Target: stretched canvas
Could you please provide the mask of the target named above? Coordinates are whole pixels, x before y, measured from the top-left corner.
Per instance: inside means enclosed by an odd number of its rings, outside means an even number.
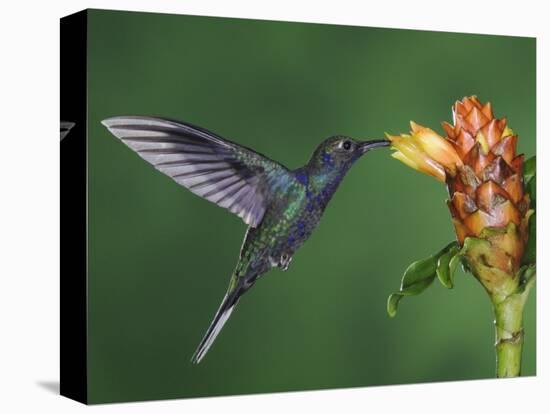
[[[534,38],[101,10],[86,10],[61,19],[61,394],[87,404],[373,386],[535,375],[535,296],[527,294],[534,283],[536,207],[535,176],[536,99]]]

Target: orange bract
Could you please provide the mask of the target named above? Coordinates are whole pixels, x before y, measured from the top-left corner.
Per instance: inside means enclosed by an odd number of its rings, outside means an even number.
[[[411,135],[388,136],[395,151],[393,156],[419,171],[429,174],[446,183],[450,198],[448,202],[459,243],[463,244],[466,237],[480,237],[485,229],[506,228],[511,222],[516,226],[518,243],[514,243],[516,248],[512,255],[513,267],[517,267],[527,238],[527,227],[529,200],[523,189],[523,155],[516,154],[517,137],[507,125],[506,118],[498,119],[494,117],[491,103],[482,104],[474,95],[456,102],[452,108],[453,124],[443,122],[443,128],[447,137],[442,137],[430,129],[411,122]]]
[[[464,239],[469,236],[479,237],[486,227],[504,227],[513,222],[520,231],[521,240],[526,238],[524,220],[529,204],[528,195],[524,194],[522,177],[523,169],[523,155],[516,155],[517,137],[507,125],[506,118],[499,119],[494,118],[491,103],[483,104],[474,96],[456,102],[453,108],[454,125],[444,124],[448,142],[452,144],[463,161],[464,166],[459,168],[459,173],[454,176],[447,175],[446,180],[451,198],[449,206],[453,216],[459,242],[463,243]],[[514,256],[521,256],[518,251]]]

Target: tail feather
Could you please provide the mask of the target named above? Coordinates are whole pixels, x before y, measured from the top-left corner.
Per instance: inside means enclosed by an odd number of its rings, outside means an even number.
[[[239,289],[235,289],[234,292],[226,294],[208,329],[192,357],[191,362],[196,364],[200,363],[228,319],[237,303],[240,296]]]

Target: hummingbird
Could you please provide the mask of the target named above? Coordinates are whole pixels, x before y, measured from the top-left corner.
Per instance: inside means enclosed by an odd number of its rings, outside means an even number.
[[[205,334],[191,359],[191,363],[198,363],[202,360],[244,293],[248,291],[262,275],[274,268],[287,270],[294,254],[310,236],[319,223],[325,209],[347,172],[358,159],[373,148],[389,146],[391,142],[384,140],[358,141],[346,136],[331,136],[318,145],[306,165],[293,170],[251,149],[221,137],[205,129],[186,123],[162,118],[139,116],[121,116],[106,119],[101,122],[109,131],[157,169],[197,195],[226,209],[240,217],[248,226],[236,266],[231,276],[225,296]]]

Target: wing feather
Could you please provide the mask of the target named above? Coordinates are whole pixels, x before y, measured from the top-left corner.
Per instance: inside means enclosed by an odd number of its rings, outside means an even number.
[[[288,170],[283,166],[254,151],[222,138],[204,129],[188,124],[160,118],[148,117],[130,116],[105,119],[103,123],[111,132],[141,157],[158,169],[195,194],[220,206],[227,209],[242,218],[244,222],[253,227],[258,226],[272,197],[272,188],[278,177],[284,180],[289,174]]]

